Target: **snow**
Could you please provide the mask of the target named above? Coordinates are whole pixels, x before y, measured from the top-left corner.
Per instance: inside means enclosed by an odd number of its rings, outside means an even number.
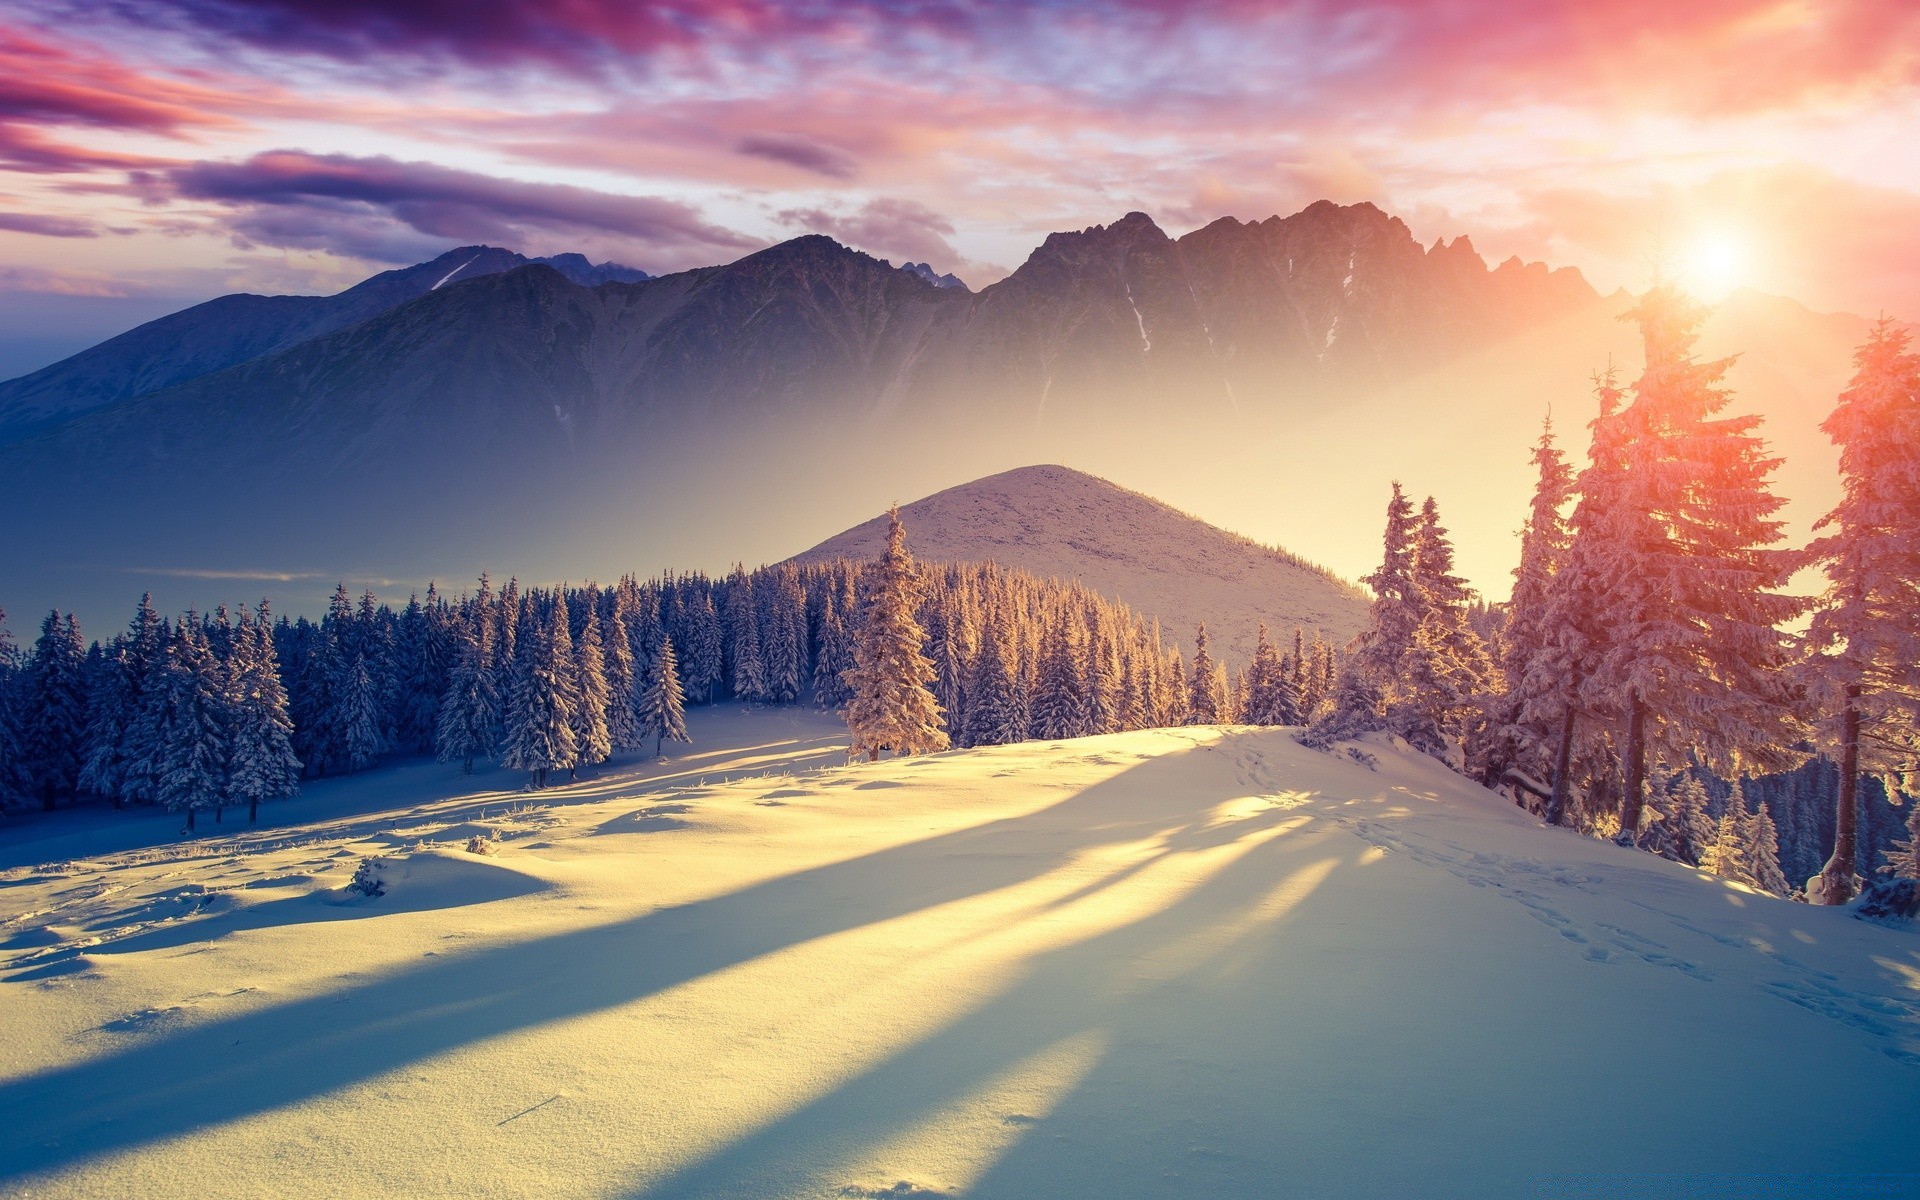
[[[437,290],[450,281],[478,259],[479,255],[475,256],[462,263],[433,284],[429,291]]]
[[[1142,344],[1142,354],[1149,353],[1151,349],[1151,342],[1148,336],[1143,317],[1134,300],[1129,284],[1125,284],[1123,280],[1126,297],[1136,319]]]
[[[832,765],[841,730],[815,713],[721,709],[695,713],[696,749],[681,761],[629,764],[535,797],[425,762],[313,787],[259,831],[175,843],[160,818],[30,824],[6,852],[0,1004],[0,1192],[45,1196],[329,1194],[777,1197],[1571,1196],[1680,1193],[1691,1176],[1832,1176],[1915,1171],[1910,1112],[1920,1095],[1920,938],[1755,894],[1652,857],[1547,828],[1433,762],[1378,743],[1378,771],[1298,746],[1285,731],[1198,727],[983,749],[854,766]],[[340,890],[363,855],[385,856],[386,895],[368,900]],[[463,849],[482,826],[501,834],[493,854]]]

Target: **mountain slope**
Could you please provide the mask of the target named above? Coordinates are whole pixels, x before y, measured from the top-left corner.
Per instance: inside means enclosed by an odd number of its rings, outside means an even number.
[[[993,561],[1038,576],[1076,580],[1161,622],[1168,640],[1190,648],[1196,623],[1206,622],[1215,654],[1244,662],[1252,656],[1259,623],[1265,621],[1278,648],[1296,627],[1343,645],[1365,626],[1368,604],[1360,590],[1287,554],[1220,530],[1148,497],[1066,467],[1049,465],[1022,468],[951,488],[900,508],[910,547],[919,560],[932,563]],[[886,544],[888,520],[883,514],[795,556],[795,562],[876,559]]]
[[[44,426],[128,399],[164,389],[341,329],[445,286],[543,261],[583,284],[644,279],[645,273],[611,263],[595,265],[576,253],[535,260],[496,247],[470,246],[452,250],[428,262],[382,273],[332,296],[266,296],[243,294],[225,295],[148,323],[31,374],[0,384],[0,441],[16,440]]]
[[[345,1180],[385,1194],[784,1200],[811,1197],[1139,1200],[1262,1196],[1463,1198],[1897,1195],[1917,1164],[1911,1117],[1920,1095],[1920,941],[1911,933],[1749,892],[1648,855],[1549,828],[1428,759],[1373,744],[1378,770],[1302,748],[1283,731],[1181,728],[843,766],[823,761],[845,734],[823,715],[695,711],[693,758],[623,763],[529,803],[505,771],[472,779],[427,762],[316,785],[291,804],[313,820],[179,844],[176,816],[133,812],[92,828],[115,839],[138,826],[154,839],[137,850],[69,838],[54,861],[23,860],[0,898],[0,1023],[10,1032],[0,1074],[0,1191],[49,1197],[334,1194]],[[384,856],[384,896],[345,892],[358,860]],[[459,848],[497,829],[492,855]]]

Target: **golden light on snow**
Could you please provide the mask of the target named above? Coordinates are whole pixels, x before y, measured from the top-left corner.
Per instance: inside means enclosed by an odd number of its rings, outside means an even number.
[[[1752,250],[1746,239],[1738,231],[1717,228],[1698,235],[1688,247],[1680,264],[1680,284],[1696,298],[1712,303],[1722,300],[1748,281],[1752,273]]]

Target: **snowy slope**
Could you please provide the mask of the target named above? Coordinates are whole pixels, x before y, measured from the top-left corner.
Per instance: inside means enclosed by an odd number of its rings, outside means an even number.
[[[1747,892],[1642,854],[1536,827],[1524,814],[1421,758],[1378,746],[1379,771],[1303,749],[1283,731],[1179,728],[712,783],[715,774],[778,770],[786,754],[814,769],[832,729],[791,713],[704,713],[702,763],[663,779],[619,772],[538,798],[455,794],[442,767],[323,785],[299,803],[342,805],[351,820],[96,855],[7,870],[0,899],[0,1194],[773,1197],[1810,1196],[1780,1176],[1826,1176],[1816,1194],[1906,1195],[1899,1180],[1849,1190],[1837,1176],[1916,1171],[1912,1113],[1920,1100],[1920,937]],[[363,854],[391,855],[387,894],[371,901],[337,891]],[[351,802],[357,789],[418,790],[382,814]],[[460,848],[471,829],[499,827],[497,853],[475,856]]]
[[[1278,644],[1297,626],[1342,645],[1364,628],[1367,602],[1361,592],[1326,573],[1189,516],[1151,498],[1061,465],[1019,468],[943,491],[900,509],[911,549],[920,560],[935,563],[991,560],[1038,576],[1077,580],[1162,622],[1167,639],[1190,650],[1196,623],[1205,620],[1216,652],[1242,662],[1251,657],[1259,622],[1265,620]],[[883,515],[844,532],[795,557],[797,562],[877,558],[886,541],[887,518]]]

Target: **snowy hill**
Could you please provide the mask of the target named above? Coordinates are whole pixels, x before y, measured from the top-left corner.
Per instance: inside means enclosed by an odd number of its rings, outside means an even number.
[[[1864,1194],[1868,1176],[1920,1169],[1910,1123],[1920,1092],[1920,937],[1741,890],[1655,858],[1542,827],[1429,760],[1377,745],[1379,770],[1301,748],[1283,731],[1183,728],[814,770],[832,730],[791,713],[706,712],[695,762],[619,770],[532,798],[426,764],[315,786],[297,805],[338,818],[142,849],[123,825],[29,843],[0,878],[0,1193],[217,1198],[272,1193],[506,1196],[1021,1198],[1782,1196]],[[365,854],[386,855],[386,894],[369,900],[341,888]],[[466,838],[491,827],[497,851],[469,854]]]
[[[1264,621],[1280,647],[1296,626],[1343,646],[1365,626],[1368,600],[1357,588],[1299,560],[1202,522],[1151,498],[1061,465],[1023,467],[951,488],[901,508],[910,546],[918,559],[932,563],[993,561],[1037,576],[1076,580],[1161,622],[1168,640],[1190,650],[1195,624],[1206,621],[1215,650],[1243,663],[1251,657],[1259,622]],[[887,519],[883,514],[795,556],[797,562],[876,559],[887,541]]]

